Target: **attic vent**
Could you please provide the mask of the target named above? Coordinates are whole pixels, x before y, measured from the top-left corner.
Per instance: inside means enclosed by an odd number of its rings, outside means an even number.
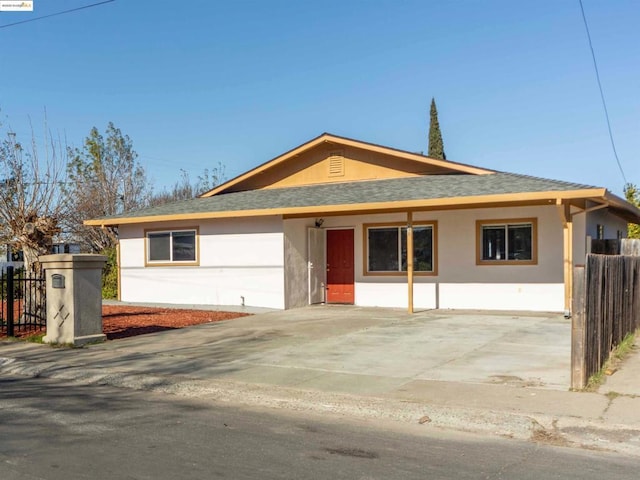
[[[343,152],[339,151],[329,152],[329,177],[335,177],[344,176],[345,172],[344,159]]]

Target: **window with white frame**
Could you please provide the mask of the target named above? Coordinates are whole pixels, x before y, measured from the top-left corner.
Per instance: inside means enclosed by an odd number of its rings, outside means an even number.
[[[146,233],[147,241],[147,263],[150,264],[158,263],[162,264],[171,263],[191,263],[195,264],[197,261],[197,231],[194,229],[186,229],[184,230],[160,231],[150,231]]]
[[[366,250],[365,274],[401,274],[407,271],[407,226],[398,224],[370,225],[364,225]],[[425,224],[421,223],[413,226],[413,243],[414,271],[418,274],[435,274],[435,223]]]
[[[478,221],[478,264],[495,264],[499,263],[510,264],[537,264],[537,256],[536,219],[531,219],[512,220]]]

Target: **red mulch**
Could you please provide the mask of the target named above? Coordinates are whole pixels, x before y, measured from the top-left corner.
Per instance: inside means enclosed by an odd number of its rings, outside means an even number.
[[[243,313],[212,311],[208,311],[130,306],[119,306],[103,305],[102,311],[103,331],[109,340],[124,338],[139,335],[180,328],[242,317],[248,315]],[[27,332],[16,332],[17,336],[33,335],[40,332],[34,330]]]
[[[157,308],[130,306],[105,306],[103,308],[103,331],[109,339],[115,339],[196,325],[200,324],[232,319],[248,315],[242,313],[180,309]]]
[[[21,309],[23,302],[16,300],[13,302],[14,318],[17,321],[20,317],[21,313]],[[0,300],[0,311],[2,314],[2,319],[7,313],[8,304],[7,300]]]

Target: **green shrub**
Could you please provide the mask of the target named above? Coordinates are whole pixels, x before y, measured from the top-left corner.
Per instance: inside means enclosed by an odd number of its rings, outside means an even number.
[[[116,247],[111,247],[102,251],[102,254],[107,256],[107,261],[102,272],[102,295],[103,299],[116,299],[118,294],[118,278],[117,255]]]

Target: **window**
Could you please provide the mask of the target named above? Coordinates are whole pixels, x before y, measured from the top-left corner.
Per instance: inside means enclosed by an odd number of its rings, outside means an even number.
[[[596,226],[597,234],[597,238],[598,240],[602,240],[605,239],[605,232],[604,225],[602,224],[597,224]]]
[[[385,274],[400,275],[407,271],[407,225],[399,224],[371,225],[364,224],[365,244],[365,274]],[[435,222],[430,224],[421,223],[413,226],[414,258],[414,272],[418,274],[435,274],[435,234],[436,226]]]
[[[483,220],[477,222],[478,241],[477,256],[477,264],[537,264],[537,224],[536,219],[518,219],[516,220]]]
[[[147,239],[147,264],[197,264],[197,249],[196,244],[197,230],[193,229],[187,230],[165,231],[150,231],[146,233]]]

